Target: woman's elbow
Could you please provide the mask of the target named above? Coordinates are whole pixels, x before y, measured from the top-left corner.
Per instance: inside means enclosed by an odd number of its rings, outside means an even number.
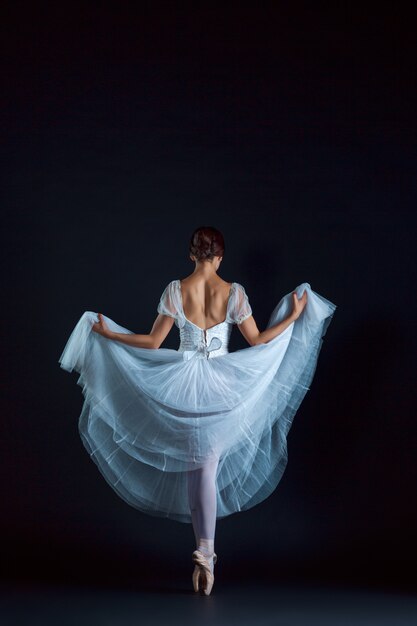
[[[154,335],[151,332],[148,337],[148,346],[146,346],[150,349],[159,349],[166,337],[166,336],[162,335],[158,333]]]
[[[252,338],[251,343],[250,341],[252,347],[253,346],[264,344],[268,342],[262,335],[262,333],[259,333],[259,335]]]

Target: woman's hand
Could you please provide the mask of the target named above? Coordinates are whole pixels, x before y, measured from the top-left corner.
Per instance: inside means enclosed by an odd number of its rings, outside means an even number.
[[[293,309],[292,316],[294,320],[298,319],[307,303],[307,291],[305,290],[301,298],[299,300],[296,293],[296,291],[293,292]]]
[[[110,338],[110,334],[111,332],[108,327],[101,313],[98,313],[99,320],[100,321],[93,324],[92,329],[95,332],[107,338]]]

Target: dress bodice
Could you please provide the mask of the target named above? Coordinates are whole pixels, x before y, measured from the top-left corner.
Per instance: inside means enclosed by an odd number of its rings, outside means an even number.
[[[204,358],[211,358],[228,353],[228,346],[233,324],[227,321],[222,322],[207,329],[203,329],[186,319],[184,324],[180,329],[180,345],[177,351],[184,352],[193,352],[197,351],[199,355]]]
[[[159,313],[173,317],[180,334],[180,343],[178,351],[183,353],[185,359],[195,356],[201,358],[211,358],[228,353],[228,345],[233,325],[241,323],[253,313],[246,293],[242,285],[233,281],[231,285],[227,306],[225,320],[206,329],[201,328],[192,322],[185,316],[182,299],[180,280],[173,280],[166,287],[160,299],[157,309]]]

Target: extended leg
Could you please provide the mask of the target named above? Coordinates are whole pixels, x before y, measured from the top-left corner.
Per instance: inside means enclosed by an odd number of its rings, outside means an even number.
[[[198,470],[194,470],[187,473],[187,480],[188,496],[192,521],[192,524],[195,536],[196,548],[198,548],[200,535],[199,531],[198,520],[199,516],[195,501],[195,494],[197,489],[197,485],[198,479],[197,472]]]

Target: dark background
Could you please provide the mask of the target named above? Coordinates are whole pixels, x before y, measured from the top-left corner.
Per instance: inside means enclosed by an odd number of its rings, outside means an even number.
[[[131,331],[149,332],[163,288],[170,280],[188,275],[194,268],[188,257],[188,240],[196,226],[212,224],[224,232],[226,251],[219,275],[244,284],[260,329],[281,297],[304,281],[338,306],[324,341],[314,381],[297,414],[289,437],[289,465],[275,493],[257,507],[218,521],[216,539],[221,576],[338,581],[415,588],[416,543],[415,284],[415,65],[415,32],[413,17],[393,3],[251,3],[243,4],[123,3],[45,4],[13,2],[2,5],[2,256],[3,274],[2,337],[2,513],[0,520],[5,580],[96,581],[115,585],[152,577],[162,565],[166,574],[189,579],[194,538],[191,526],[148,516],[130,507],[111,490],[84,449],[76,427],[83,399],[76,375],[60,370],[58,359],[75,324],[85,310],[101,311]],[[178,347],[178,332],[175,326],[163,347]],[[235,328],[231,348],[245,347],[244,340]]]

